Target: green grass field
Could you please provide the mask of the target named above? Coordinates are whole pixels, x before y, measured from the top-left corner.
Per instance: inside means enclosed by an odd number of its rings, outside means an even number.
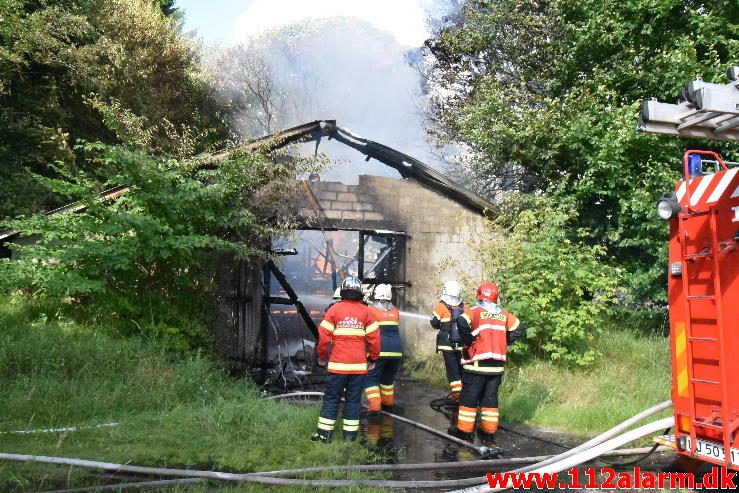
[[[550,361],[531,360],[518,365],[512,364],[507,368],[501,393],[501,414],[504,421],[560,431],[584,436],[605,430],[643,410],[670,397],[670,349],[669,338],[620,330],[611,330],[599,337],[595,344],[603,356],[588,370],[563,367]],[[412,377],[440,389],[448,389],[441,355],[430,355],[406,364]]]
[[[163,467],[179,466],[243,472],[333,464],[366,463],[377,459],[370,451],[358,444],[346,444],[339,439],[328,445],[311,442],[309,436],[315,428],[318,408],[259,400],[258,389],[247,380],[233,380],[205,355],[174,355],[140,339],[118,339],[77,324],[44,315],[44,309],[4,301],[0,306],[0,431],[82,426],[119,422],[117,427],[84,429],[67,434],[51,433],[24,435],[0,434],[0,452],[58,456]],[[0,461],[0,491],[35,491],[97,484],[87,471],[60,466],[27,465]],[[234,487],[233,491],[257,491],[261,488],[251,485]]]
[[[205,354],[174,354],[147,340],[112,337],[93,327],[83,326],[45,308],[16,301],[0,301],[0,432],[73,426],[83,427],[116,421],[117,427],[86,428],[67,434],[0,434],[0,452],[47,455],[165,467],[186,467],[240,472],[377,461],[379,457],[361,445],[337,441],[327,446],[308,441],[316,422],[318,407],[259,400],[259,390],[247,379],[234,380]],[[567,368],[537,359],[507,369],[501,403],[504,421],[587,436],[603,430],[670,396],[669,347],[667,338],[613,330],[596,341],[603,357],[589,370]],[[0,491],[33,491],[94,485],[102,481],[79,468],[0,462]],[[431,355],[405,364],[413,377],[441,390],[447,388],[440,355]],[[225,491],[262,491],[268,489],[254,485],[233,485]],[[205,491],[207,486],[182,489],[186,491]]]

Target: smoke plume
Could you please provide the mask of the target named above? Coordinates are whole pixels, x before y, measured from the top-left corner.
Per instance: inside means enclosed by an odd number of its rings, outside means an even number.
[[[384,32],[357,18],[336,17],[303,21],[245,39],[237,45],[223,48],[212,63],[220,93],[236,111],[233,123],[241,138],[257,137],[299,124],[320,119],[336,119],[338,124],[362,136],[395,148],[434,166],[440,161],[425,132],[424,112],[426,103],[422,78],[414,64],[421,58],[420,48],[403,47],[390,33]],[[395,171],[377,162],[365,162],[363,156],[339,143],[323,139],[318,150],[339,163],[322,174],[324,179],[355,183],[359,174],[398,176]],[[300,148],[303,153],[312,153],[315,146],[306,144]],[[437,14],[441,4],[436,1]]]

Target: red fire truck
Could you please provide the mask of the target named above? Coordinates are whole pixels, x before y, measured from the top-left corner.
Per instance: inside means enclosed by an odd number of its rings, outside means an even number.
[[[670,222],[668,289],[672,354],[672,395],[675,422],[673,438],[661,437],[675,447],[678,454],[739,470],[739,167],[739,163],[726,162],[714,151],[688,150],[683,157],[683,178],[674,191],[663,196],[658,202],[657,211],[660,217]],[[680,95],[686,100],[678,104],[644,101],[638,129],[648,132],[739,142],[739,66],[728,70],[730,84],[711,84],[698,79],[690,82]]]

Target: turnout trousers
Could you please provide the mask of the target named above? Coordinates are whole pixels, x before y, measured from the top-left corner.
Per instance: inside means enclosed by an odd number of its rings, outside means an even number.
[[[350,374],[328,373],[326,379],[324,396],[318,424],[318,431],[330,435],[336,424],[341,398],[345,395],[345,401],[343,413],[343,431],[345,437],[356,438],[359,428],[359,419],[361,407],[361,400],[366,374]]]
[[[461,361],[461,351],[457,350],[441,350],[444,360],[447,378],[450,386],[450,390],[454,398],[458,398],[459,394],[462,389],[463,385],[462,375],[463,371]]]
[[[369,410],[372,412],[380,411],[382,407],[392,407],[394,404],[394,383],[400,367],[401,358],[384,358],[382,357],[377,360],[374,368],[368,372],[365,384],[365,393],[367,397],[369,405]]]
[[[498,428],[499,413],[498,392],[504,373],[475,373],[464,370],[462,391],[459,402],[459,411],[457,427],[461,432],[470,433],[474,431],[478,407],[481,414],[480,431],[490,434],[495,433]]]

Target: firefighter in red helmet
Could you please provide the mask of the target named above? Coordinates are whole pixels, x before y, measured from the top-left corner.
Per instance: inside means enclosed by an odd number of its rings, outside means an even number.
[[[336,421],[342,396],[346,399],[343,412],[343,435],[345,440],[355,441],[358,436],[362,394],[364,387],[366,374],[380,355],[381,344],[379,326],[370,308],[362,302],[363,295],[361,281],[355,277],[348,277],[343,282],[341,288],[341,300],[329,308],[319,327],[319,342],[316,349],[319,365],[327,367],[328,374],[326,379],[324,397],[316,431],[311,438],[315,441],[328,442],[331,438]]]
[[[497,285],[491,282],[483,282],[478,288],[476,293],[477,303],[469,312],[461,315],[458,321],[458,327],[464,346],[462,353],[463,381],[457,424],[457,429],[460,437],[469,440],[474,429],[479,406],[482,420],[478,431],[482,436],[483,443],[491,443],[498,426],[499,413],[498,392],[502,380],[508,345],[512,343],[524,335],[525,327],[517,317],[498,306],[499,291]]]

